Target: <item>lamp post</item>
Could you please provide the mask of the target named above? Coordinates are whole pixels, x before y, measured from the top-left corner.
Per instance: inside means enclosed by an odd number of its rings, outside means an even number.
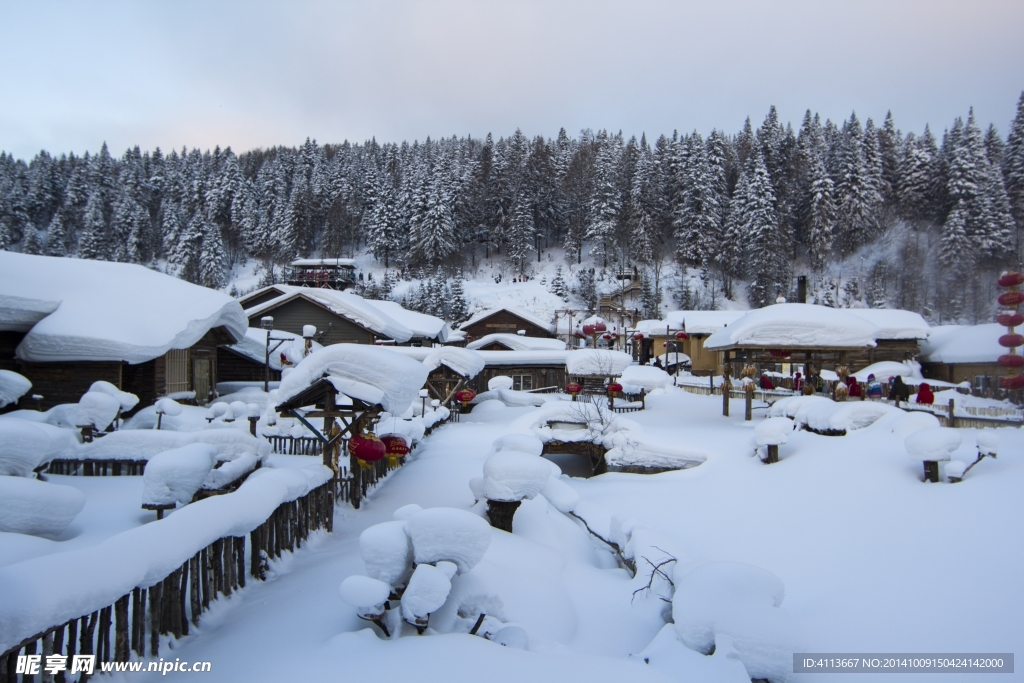
[[[263,316],[260,321],[262,329],[266,330],[265,355],[265,369],[264,392],[269,392],[269,379],[270,369],[269,360],[271,352],[276,350],[284,341],[288,341],[288,339],[272,338],[270,333],[273,331],[274,321],[273,316]],[[271,340],[279,342],[272,350],[270,347]]]

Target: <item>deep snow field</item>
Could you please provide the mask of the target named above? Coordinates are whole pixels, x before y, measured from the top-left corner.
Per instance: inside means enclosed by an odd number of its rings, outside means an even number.
[[[648,442],[706,452],[709,460],[694,468],[655,475],[612,474],[568,480],[581,497],[574,510],[599,534],[613,540],[631,528],[638,552],[636,579],[577,521],[560,512],[540,495],[524,503],[514,517],[514,534],[493,530],[485,558],[471,571],[455,578],[449,603],[431,617],[432,628],[420,637],[409,629],[388,641],[339,597],[338,585],[348,576],[365,572],[357,541],[360,533],[406,504],[482,511],[467,483],[480,474],[493,442],[534,409],[488,401],[424,439],[404,466],[379,485],[359,511],[339,505],[333,534],[317,533],[309,545],[273,564],[267,583],[254,582],[208,611],[191,635],[161,651],[164,658],[211,662],[216,680],[604,681],[749,681],[732,645],[783,673],[772,680],[856,680],[857,675],[790,674],[792,652],[1014,652],[1024,643],[1024,586],[1019,577],[1024,562],[1023,433],[1018,429],[999,429],[1000,457],[984,459],[960,484],[923,484],[921,462],[912,460],[888,419],[838,438],[796,431],[780,449],[781,462],[767,466],[754,456],[754,429],[766,412],[758,409],[753,422],[743,423],[742,401],[733,402],[730,418],[721,417],[721,400],[671,388],[648,397],[648,410],[629,414]],[[648,592],[633,593],[648,583],[650,564],[670,558],[668,575],[697,598],[714,592],[715,585],[691,577],[730,573],[740,562],[767,570],[785,585],[784,601],[751,609],[724,603],[709,623],[718,634],[715,653],[708,657],[684,646],[671,619],[671,587],[659,577]],[[140,521],[137,478],[52,478],[85,489],[89,503],[76,524],[81,543]],[[482,610],[525,631],[525,641],[504,646],[457,630],[456,606],[473,616]],[[953,460],[974,461],[975,430],[960,430],[964,439]],[[172,680],[190,673],[163,675],[111,674],[115,680]],[[295,466],[313,458],[271,456],[274,467]],[[677,626],[701,621],[676,605]],[[872,674],[869,681],[908,680],[901,674]],[[942,680],[972,680],[972,676],[952,674]],[[110,519],[98,520],[104,504]]]

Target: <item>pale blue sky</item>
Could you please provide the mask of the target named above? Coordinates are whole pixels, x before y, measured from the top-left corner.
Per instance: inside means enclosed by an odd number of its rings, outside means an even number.
[[[379,141],[471,134],[507,135],[519,126],[526,134],[552,136],[563,126],[574,136],[583,127],[653,134],[719,128],[735,133],[749,114],[756,127],[774,102],[783,120],[798,125],[806,107],[839,121],[852,111],[880,122],[889,108],[901,129],[919,131],[929,122],[937,134],[972,105],[983,126],[993,121],[1004,135],[1024,83],[1024,0],[860,0],[739,0],[655,2],[275,2],[231,1],[69,2],[1,0],[0,9],[0,148],[28,158],[42,147],[54,152],[96,150],[105,139],[116,156],[135,143],[144,148],[232,146],[237,151],[276,144],[299,145],[308,135],[322,142],[361,141],[375,135]]]

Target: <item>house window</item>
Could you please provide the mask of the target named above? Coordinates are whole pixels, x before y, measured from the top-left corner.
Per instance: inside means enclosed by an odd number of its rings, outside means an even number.
[[[519,391],[528,391],[533,389],[533,375],[513,375],[513,389]]]
[[[976,394],[983,395],[991,388],[993,384],[990,377],[986,375],[976,375],[974,378],[974,389]]]
[[[188,391],[189,389],[189,349],[169,350],[165,356],[166,364],[166,385],[165,394]]]

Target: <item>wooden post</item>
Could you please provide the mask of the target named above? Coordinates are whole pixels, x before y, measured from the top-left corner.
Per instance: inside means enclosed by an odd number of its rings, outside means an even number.
[[[947,419],[949,428],[955,428],[956,424],[955,411],[955,400],[951,398],[948,404],[948,417]]]
[[[516,511],[521,504],[521,501],[506,501],[488,500],[487,512],[488,518],[492,527],[512,533],[513,525],[513,518]]]
[[[128,615],[129,593],[117,600],[115,604],[115,637],[114,660],[123,662],[128,660],[129,634],[128,629]]]
[[[924,461],[924,465],[925,481],[935,483],[939,483],[939,463],[936,461]]]
[[[766,463],[768,464],[777,463],[778,461],[778,445],[771,444],[773,445],[768,445],[767,449],[768,451]]]
[[[752,421],[752,407],[753,389],[747,388],[745,392],[745,421]]]

